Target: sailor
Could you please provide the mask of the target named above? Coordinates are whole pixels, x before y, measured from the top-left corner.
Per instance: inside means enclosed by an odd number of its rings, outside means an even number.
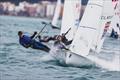
[[[114,38],[117,39],[118,39],[118,35],[119,36],[117,32],[114,33]]]
[[[70,27],[66,33],[62,33],[61,37],[61,41],[66,45],[70,45],[71,44],[73,40],[71,40],[69,41],[66,37],[66,36],[71,29]]]
[[[120,32],[120,27],[118,22],[116,25],[119,29]]]
[[[112,33],[111,31],[110,37],[117,39],[118,39],[119,35],[120,27],[118,23],[116,25],[118,29],[117,30],[119,31],[115,31],[113,27],[112,29]]]
[[[48,42],[52,40],[54,40],[52,41],[56,40],[56,38],[58,35],[53,36],[55,37],[44,36],[42,39],[41,36],[38,36],[40,42]]]
[[[69,50],[68,47],[67,49],[65,45],[62,41],[62,37],[60,36],[58,36],[56,41],[54,42],[54,46],[59,47],[57,48],[62,49]]]
[[[66,45],[70,45],[71,44],[73,40],[70,40],[70,41],[66,38],[64,32],[61,36],[61,41]]]
[[[58,61],[63,63],[65,61],[64,58],[65,60],[65,55],[67,55],[63,52],[67,50],[68,51],[69,50],[66,46],[61,40],[62,40],[62,37],[60,36],[55,37],[57,38],[54,43],[51,47],[51,48],[50,52],[49,52],[52,57],[56,60],[58,60]]]
[[[117,32],[112,28],[112,33],[111,31],[110,37],[117,39],[118,39],[118,35],[119,36]]]
[[[113,37],[114,36],[114,32],[115,32],[113,28],[112,29],[112,33],[111,31],[110,37]]]
[[[27,48],[32,47],[30,48],[41,50],[47,52],[51,51],[49,50],[51,49],[39,41],[37,41],[34,39],[33,39],[37,33],[38,32],[33,32],[35,33],[31,36],[30,36],[23,34],[23,32],[22,31],[18,31],[19,41],[19,42],[23,47]]]
[[[58,37],[61,38],[61,42],[65,44],[66,45],[70,45],[72,42],[72,40],[68,41],[69,40],[65,37],[64,33],[61,35],[56,35],[52,37],[46,36],[42,39],[41,36],[38,36],[40,42],[48,42],[52,40],[53,41],[58,40]]]
[[[41,36],[38,37],[40,42],[42,41],[43,42],[48,42],[52,40],[54,41],[59,39],[57,38],[60,37],[61,38],[61,42],[65,44],[66,45],[70,45],[71,44],[73,40],[70,40],[70,41],[66,38],[66,34],[68,34],[68,33],[71,29],[70,27],[66,33],[62,33],[62,35],[56,35],[52,37],[47,36],[43,39],[41,39]]]

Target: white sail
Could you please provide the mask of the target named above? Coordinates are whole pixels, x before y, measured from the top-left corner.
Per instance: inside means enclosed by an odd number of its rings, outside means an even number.
[[[120,27],[117,26],[118,23],[120,26],[120,17],[119,19],[118,15],[114,15],[111,23],[111,28],[114,29],[115,33],[116,31],[119,36],[120,34]]]
[[[113,10],[112,1],[110,0],[104,0],[103,7],[102,15],[100,19],[100,23],[96,34],[92,44],[92,47],[91,48],[97,52],[99,53],[103,44],[105,37],[105,35],[107,31],[109,28],[113,15]]]
[[[65,0],[64,4],[64,8],[62,21],[62,25],[60,34],[65,33],[71,28],[71,29],[67,35],[66,34],[66,38],[69,40],[72,40],[74,35],[74,33],[76,30],[78,26],[79,21],[80,9],[81,4],[81,0]]]
[[[93,1],[95,0],[89,0],[89,1],[86,7],[85,11],[81,20],[80,25],[78,28],[77,32],[76,33],[73,41],[70,48],[71,52],[75,53],[79,55],[85,56],[89,54],[89,50],[90,50],[92,42],[96,33],[96,31],[98,27],[100,21],[100,17],[102,13],[103,4],[103,0],[99,0]]]
[[[113,30],[118,33],[120,36],[120,28],[116,26],[118,25],[116,24],[119,24],[120,26],[120,16],[119,18],[120,14],[120,9],[119,11],[120,4],[119,6],[120,2],[120,1],[118,2],[119,1],[114,1],[113,3],[114,11],[114,15],[112,19],[111,25],[111,29],[115,29]]]
[[[61,7],[62,5],[61,0],[57,0],[57,4],[55,10],[54,16],[52,21],[52,25],[55,26],[57,26],[60,15]]]
[[[112,0],[112,4],[114,8],[115,8],[118,3],[119,2],[120,2],[119,0]]]

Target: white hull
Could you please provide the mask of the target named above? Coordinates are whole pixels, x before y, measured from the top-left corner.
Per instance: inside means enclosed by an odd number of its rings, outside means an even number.
[[[49,58],[50,59],[53,61],[55,61],[59,62],[59,63],[64,65],[64,64],[68,66],[79,67],[93,67],[91,66],[95,67],[99,67],[110,71],[120,71],[120,56],[119,54],[115,54],[114,56],[109,53],[104,53],[104,52],[98,55],[96,52],[90,52],[90,54],[86,56],[82,56],[68,51],[69,52],[63,51],[57,51],[57,53],[51,52],[50,55],[52,58]],[[109,55],[108,57],[104,57],[103,55]],[[47,59],[48,60],[48,56]]]
[[[66,54],[66,59],[65,63],[70,66],[78,67],[89,66],[95,66],[105,69],[112,71],[120,71],[120,56],[118,55],[117,55],[113,57],[115,59],[109,60],[103,58],[99,58],[101,57],[96,54],[91,53],[90,55],[85,56],[81,56],[77,54],[69,52]]]
[[[95,64],[87,58],[79,55],[77,54],[71,53],[73,52],[68,52],[66,56],[66,64],[72,66],[78,67],[85,66],[90,66]]]

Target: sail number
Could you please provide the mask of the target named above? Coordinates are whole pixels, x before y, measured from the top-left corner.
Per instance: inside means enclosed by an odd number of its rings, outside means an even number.
[[[102,21],[103,20],[110,19],[114,16],[101,16]]]

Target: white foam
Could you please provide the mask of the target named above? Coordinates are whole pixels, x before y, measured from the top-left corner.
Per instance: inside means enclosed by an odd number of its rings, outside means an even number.
[[[44,56],[40,58],[40,60],[45,62],[48,61],[52,61],[56,59],[54,58],[49,54],[45,55]]]
[[[87,56],[87,58],[96,63],[97,66],[98,64],[98,66],[111,71],[120,71],[120,56],[119,55],[115,55],[114,59],[111,61],[106,60],[99,58],[95,56],[89,55],[91,56]]]

